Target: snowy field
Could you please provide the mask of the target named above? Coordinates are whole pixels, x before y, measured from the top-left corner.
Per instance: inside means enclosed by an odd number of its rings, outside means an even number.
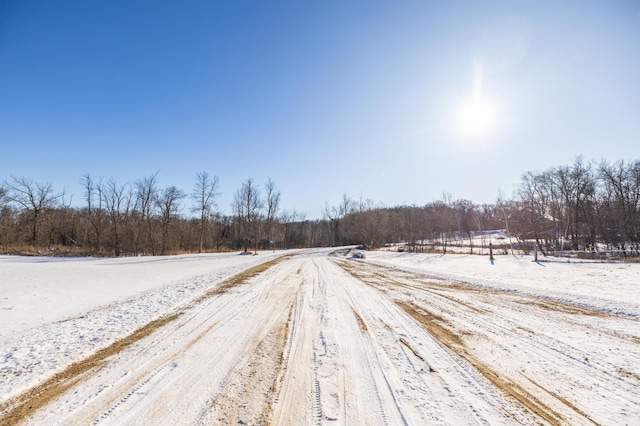
[[[533,262],[533,256],[496,255],[492,266],[488,256],[398,253],[380,251],[367,253],[367,258],[370,262],[450,280],[469,283],[498,289],[509,290],[576,303],[638,319],[640,315],[640,263],[605,263],[597,261],[547,257],[539,256],[539,262]]]
[[[533,262],[530,257],[497,256],[493,266],[485,256],[373,252],[358,260],[331,254],[331,250],[309,250],[295,253],[265,252],[257,256],[226,254],[114,259],[61,259],[0,256],[0,424],[11,424],[19,417],[28,424],[186,424],[407,424],[411,425],[506,424],[640,424],[640,264],[579,262]],[[226,281],[229,277],[287,254],[263,272],[240,281]],[[163,317],[167,321],[125,345],[117,345],[139,328]],[[91,360],[105,348],[115,348],[101,359]]]
[[[267,252],[261,256],[240,256],[235,253],[148,257],[102,258],[72,258],[0,256],[0,331],[1,335],[81,315],[94,309],[133,298],[137,302],[131,305],[137,308],[143,298],[149,303],[159,302],[158,291],[162,292],[167,304],[179,303],[194,295],[186,294],[191,288],[197,293],[207,286],[248,267],[270,259],[274,256]],[[165,309],[158,307],[158,314],[163,314]]]

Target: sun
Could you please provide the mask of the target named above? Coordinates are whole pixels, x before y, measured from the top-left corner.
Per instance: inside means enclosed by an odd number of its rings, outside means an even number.
[[[461,105],[457,113],[458,127],[461,134],[467,138],[486,138],[495,130],[497,123],[497,117],[496,110],[492,103],[486,100],[479,99],[475,99],[465,104]]]

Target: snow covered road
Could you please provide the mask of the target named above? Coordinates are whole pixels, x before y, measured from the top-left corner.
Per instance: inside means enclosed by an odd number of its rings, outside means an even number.
[[[7,354],[0,361],[0,387],[5,395],[0,401],[0,424],[11,424],[18,416],[16,406],[29,415],[23,422],[37,425],[66,424],[266,424],[289,425],[324,424],[454,425],[465,424],[637,424],[640,420],[640,320],[635,316],[554,299],[506,288],[490,288],[449,280],[433,278],[420,271],[387,266],[329,255],[327,251],[309,251],[259,264],[246,264],[245,273],[200,289],[186,304],[168,304],[159,323],[93,358],[84,355],[71,370],[59,358],[63,352],[47,351],[39,353],[48,368],[24,369],[16,376],[17,358],[30,352],[14,350],[16,333],[28,347],[30,337],[68,326],[69,320],[12,333],[0,340],[0,355]],[[23,390],[64,370],[68,372],[49,382],[47,397],[42,389],[24,396]],[[85,342],[106,331],[98,326],[86,330]],[[86,318],[111,312],[118,304],[92,310]],[[57,346],[71,345],[68,334],[58,333]],[[154,300],[153,292],[129,302]],[[636,305],[620,302],[627,311]]]

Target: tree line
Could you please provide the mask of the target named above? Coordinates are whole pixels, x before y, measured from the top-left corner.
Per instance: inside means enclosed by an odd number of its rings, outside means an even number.
[[[579,156],[572,165],[555,167],[539,172],[528,172],[524,174],[517,192],[518,200],[510,209],[514,224],[522,237],[533,241],[538,249],[543,253],[558,250],[617,250],[624,253],[631,252],[637,254],[640,249],[640,160],[626,161],[622,160],[612,163],[603,160],[598,163],[584,161]]]
[[[523,174],[519,185],[510,199],[500,195],[493,204],[476,204],[445,193],[440,200],[422,205],[388,207],[369,200],[344,194],[336,205],[325,202],[320,219],[307,220],[305,213],[283,211],[280,204],[281,192],[270,178],[263,186],[250,179],[245,180],[234,194],[230,216],[218,212],[216,200],[219,195],[219,178],[206,172],[196,173],[192,190],[188,193],[174,186],[159,187],[157,172],[130,183],[120,183],[115,179],[95,179],[88,174],[81,177],[83,206],[74,208],[65,202],[65,193],[56,192],[50,183],[38,183],[23,177],[12,177],[0,185],[0,253],[41,253],[54,250],[72,254],[117,256],[156,255],[232,250],[253,251],[269,249],[351,245],[356,244],[372,249],[388,243],[397,243],[410,250],[446,251],[463,242],[473,252],[486,250],[487,242],[482,237],[489,230],[507,230],[511,250],[538,250],[545,255],[567,250],[602,251],[616,250],[628,255],[640,252],[640,160],[609,162],[586,162],[578,156],[572,164]],[[192,201],[189,215],[183,212],[187,199]]]

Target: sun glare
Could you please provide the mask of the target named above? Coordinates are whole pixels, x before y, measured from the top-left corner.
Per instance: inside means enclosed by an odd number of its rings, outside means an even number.
[[[479,100],[475,100],[460,107],[458,114],[459,128],[461,132],[465,137],[474,138],[482,138],[490,135],[495,128],[496,124],[496,115],[494,107],[488,102]]]
[[[491,96],[488,96],[484,90],[484,68],[482,62],[478,61],[474,66],[473,77],[473,93],[466,103],[461,104],[455,112],[455,116],[457,130],[462,137],[467,140],[485,140],[497,131],[499,114],[497,107]]]

